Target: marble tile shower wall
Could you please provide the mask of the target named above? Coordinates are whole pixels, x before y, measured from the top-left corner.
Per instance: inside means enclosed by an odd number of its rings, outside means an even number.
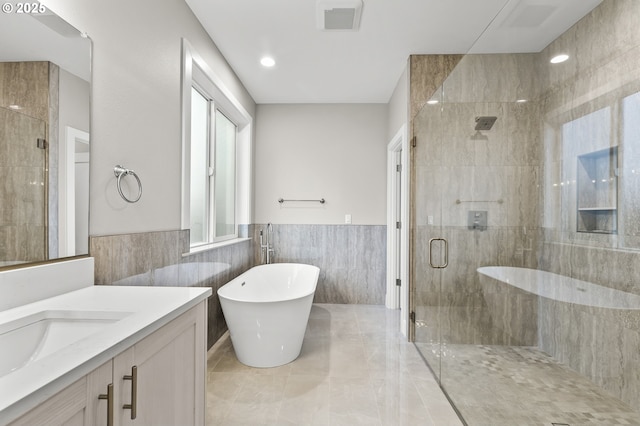
[[[94,236],[90,238],[90,255],[95,258],[95,283],[99,285],[175,286],[205,286],[213,288],[213,294],[209,299],[208,347],[212,346],[227,329],[216,292],[221,286],[253,266],[254,259],[252,241],[248,240],[215,249],[193,254],[183,257],[182,254],[188,252],[189,231],[179,230],[132,234],[103,236]]]
[[[551,132],[545,135],[545,175],[554,176],[545,183],[545,208],[544,225],[549,231],[547,240],[605,248],[640,248],[640,211],[638,202],[640,191],[640,179],[635,168],[640,160],[640,122],[637,118],[637,105],[635,111],[623,100],[640,92],[640,35],[633,28],[640,15],[640,7],[636,1],[605,1],[605,2],[548,47],[541,55],[545,57],[560,49],[571,49],[577,59],[566,67],[555,68],[539,65],[541,77],[545,83],[543,97],[545,125],[549,128],[559,127],[567,123],[571,125],[569,136],[579,139],[572,145]],[[576,232],[576,185],[557,186],[558,182],[573,182],[576,178],[576,156],[591,151],[618,145],[618,234],[604,235]],[[588,114],[602,117],[580,128],[578,119]]]
[[[468,343],[531,344],[531,340],[516,343],[496,329],[477,281],[476,266],[491,265],[534,267],[640,295],[640,175],[636,170],[640,155],[640,106],[626,101],[640,91],[640,32],[636,31],[640,16],[640,3],[634,0],[606,0],[538,55],[466,55],[445,82],[446,103],[430,111],[426,105],[412,125],[419,141],[415,153],[415,192],[430,195],[418,199],[416,207],[416,310],[418,318],[426,319],[416,330],[417,341],[427,342]],[[640,407],[640,316],[637,311],[607,310],[542,300],[532,312],[537,311],[537,346],[634,407]],[[577,232],[576,155],[618,145],[618,233],[612,234]],[[482,232],[465,230],[464,223],[466,204],[452,205],[452,197],[503,197],[504,204],[473,206],[489,212],[489,230]],[[443,285],[428,264],[426,240],[444,234],[450,241],[450,260],[457,266],[444,271]],[[606,120],[574,130],[579,145],[568,147],[563,125],[609,106],[611,113],[602,115]],[[471,141],[472,115],[496,115],[498,119],[493,130],[483,133],[488,139]],[[569,52],[571,60],[559,66],[550,66],[549,59],[558,52]],[[433,192],[431,182],[446,182],[441,193]],[[500,304],[499,288],[487,299],[493,304]],[[427,215],[433,215],[443,230],[428,225]],[[524,109],[513,103],[516,99],[529,99]],[[633,113],[622,117],[626,107]],[[501,303],[514,302],[505,297]]]
[[[484,231],[471,231],[461,227],[444,227],[438,234],[449,241],[449,258],[452,266],[442,271],[442,284],[438,275],[433,273],[426,253],[416,260],[416,280],[420,283],[416,291],[416,316],[424,321],[425,327],[416,327],[416,341],[421,342],[431,342],[440,339],[451,344],[473,344],[502,345],[515,344],[513,336],[503,328],[497,326],[487,302],[497,303],[498,298],[502,304],[512,303],[510,294],[498,289],[490,294],[481,286],[477,268],[481,266],[496,265],[536,267],[535,250],[523,248],[523,242],[527,240],[531,247],[535,247],[537,238],[535,230],[524,232],[522,227],[498,227]],[[437,235],[428,227],[421,227],[416,230],[416,239],[425,243]]]
[[[542,219],[544,228],[539,257],[541,269],[640,295],[640,211],[639,206],[640,180],[632,170],[640,158],[640,127],[637,115],[623,120],[616,119],[614,113],[624,109],[622,99],[640,91],[640,33],[636,30],[640,18],[640,3],[632,0],[605,0],[602,4],[541,52],[538,68],[544,90],[541,102],[545,126],[549,129],[609,106],[614,112],[612,122],[602,121],[588,133],[606,135],[598,140],[583,140],[580,145],[603,144],[607,146],[618,145],[619,160],[618,187],[618,233],[606,235],[576,232],[576,185],[557,185],[558,181],[569,182],[575,179],[575,158],[580,148],[566,147],[557,132],[547,131],[544,138],[545,159],[544,206]],[[551,302],[540,306],[539,325],[539,344],[541,348],[634,407],[640,407],[640,316],[632,311],[619,310],[603,312],[594,308],[577,306],[556,306]],[[575,59],[562,67],[549,67],[545,60],[559,50],[570,52]]]
[[[0,153],[0,171],[4,181],[0,188],[0,259],[4,261],[38,261],[46,258],[47,240],[46,202],[44,184],[47,180],[45,175],[47,168],[45,151],[37,148],[34,141],[39,138],[45,138],[50,141],[49,172],[54,174],[48,180],[57,182],[57,166],[57,121],[58,67],[47,62],[0,62]],[[57,201],[55,206],[49,206],[50,218],[57,219]],[[51,238],[49,249],[57,249],[57,238]],[[19,111],[8,108],[14,103],[22,107]],[[51,196],[57,198],[56,185],[49,190],[54,191]],[[52,230],[51,236],[57,237],[57,228]],[[52,257],[56,257],[56,251],[51,251]],[[40,181],[43,185],[32,185]]]
[[[425,107],[427,101],[433,98],[439,99],[438,89],[463,57],[463,55],[411,55],[409,59],[409,73],[411,81],[411,89],[409,94],[410,114],[410,119],[415,118],[418,113]]]
[[[0,62],[0,106],[7,108],[12,104],[17,102],[21,102],[21,113],[29,116],[34,117],[46,122],[49,118],[49,62],[36,61],[34,62]]]
[[[311,264],[320,267],[320,275],[314,301],[316,303],[366,304],[381,305],[385,304],[386,284],[386,225],[310,225],[274,224],[272,239],[274,249],[273,262],[278,263],[290,262]],[[259,231],[265,228],[265,224],[255,224],[253,232],[253,241],[259,241]],[[257,244],[253,246],[256,263],[262,263],[260,250]]]
[[[47,198],[46,220],[48,243],[48,258],[55,258],[59,257],[59,202],[60,197],[59,188],[59,169],[60,143],[59,138],[60,122],[59,118],[60,114],[60,67],[53,63],[49,62],[49,116],[47,130],[47,176],[46,183],[48,200]]]
[[[467,55],[460,61],[445,83],[445,104],[434,107],[427,105],[414,120],[413,129],[419,143],[413,152],[415,164],[415,192],[421,194],[415,201],[415,247],[416,313],[425,326],[416,328],[416,340],[422,342],[436,341],[441,338],[448,343],[506,344],[511,342],[509,335],[493,325],[476,270],[479,266],[494,265],[537,267],[536,248],[538,241],[538,233],[540,170],[539,105],[535,102],[515,103],[514,93],[531,100],[538,88],[532,68],[534,55]],[[449,257],[452,267],[442,270],[442,285],[440,281],[440,273],[429,267],[427,242],[434,237],[445,237],[449,242]],[[468,229],[469,210],[483,210],[488,212],[488,228],[483,231]],[[475,132],[475,116],[498,116],[492,129],[479,134]],[[429,225],[429,216],[441,227]]]

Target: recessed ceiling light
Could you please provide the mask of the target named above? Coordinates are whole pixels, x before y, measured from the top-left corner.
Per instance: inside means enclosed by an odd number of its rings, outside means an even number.
[[[22,108],[21,106],[14,104],[10,105],[9,104],[9,108],[15,110],[21,110]]]
[[[569,55],[565,54],[559,54],[551,59],[550,62],[554,64],[556,64],[564,62],[569,59]]]
[[[438,104],[440,102],[437,100],[433,99],[428,101],[427,100],[427,104],[432,105]]]
[[[275,61],[273,58],[269,57],[263,57],[260,61],[261,65],[262,65],[265,67],[272,67],[275,65]]]
[[[516,103],[526,103],[527,101],[527,99],[520,99],[516,100]]]

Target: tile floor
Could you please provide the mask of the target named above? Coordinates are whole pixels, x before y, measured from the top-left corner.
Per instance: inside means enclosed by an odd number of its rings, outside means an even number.
[[[278,368],[260,369],[247,367],[237,362],[229,338],[218,343],[209,358],[207,388],[207,425],[214,425],[398,425],[449,426],[462,424],[439,388],[434,378],[414,346],[399,334],[399,311],[386,310],[383,306],[314,304],[312,310],[300,358],[291,363]]]
[[[595,426],[640,425],[640,413],[599,387],[588,379],[536,348],[518,346],[454,345],[448,344],[442,359],[442,372],[445,386],[468,424],[472,426],[550,426],[554,424],[576,426]],[[418,344],[425,354],[429,354],[429,346]],[[430,359],[432,363],[438,360]]]

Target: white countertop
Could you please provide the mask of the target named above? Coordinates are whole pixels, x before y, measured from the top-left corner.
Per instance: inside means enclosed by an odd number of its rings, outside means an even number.
[[[5,376],[0,378],[0,424],[8,423],[36,406],[169,322],[207,298],[212,292],[210,288],[179,287],[141,287],[91,286],[0,312],[0,324],[43,311],[73,311],[124,312],[131,313],[122,319],[106,326],[99,331]],[[2,351],[12,349],[2,347]]]

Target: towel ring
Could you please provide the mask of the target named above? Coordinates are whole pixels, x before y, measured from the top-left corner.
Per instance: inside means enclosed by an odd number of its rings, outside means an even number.
[[[134,203],[139,201],[142,195],[142,184],[140,179],[136,173],[133,170],[127,169],[120,165],[116,165],[114,168],[114,173],[117,178],[117,190],[120,195],[126,202],[130,203]],[[121,179],[127,175],[132,175],[136,179],[138,186],[138,194],[136,198],[132,200],[126,197],[123,192],[121,186]]]

